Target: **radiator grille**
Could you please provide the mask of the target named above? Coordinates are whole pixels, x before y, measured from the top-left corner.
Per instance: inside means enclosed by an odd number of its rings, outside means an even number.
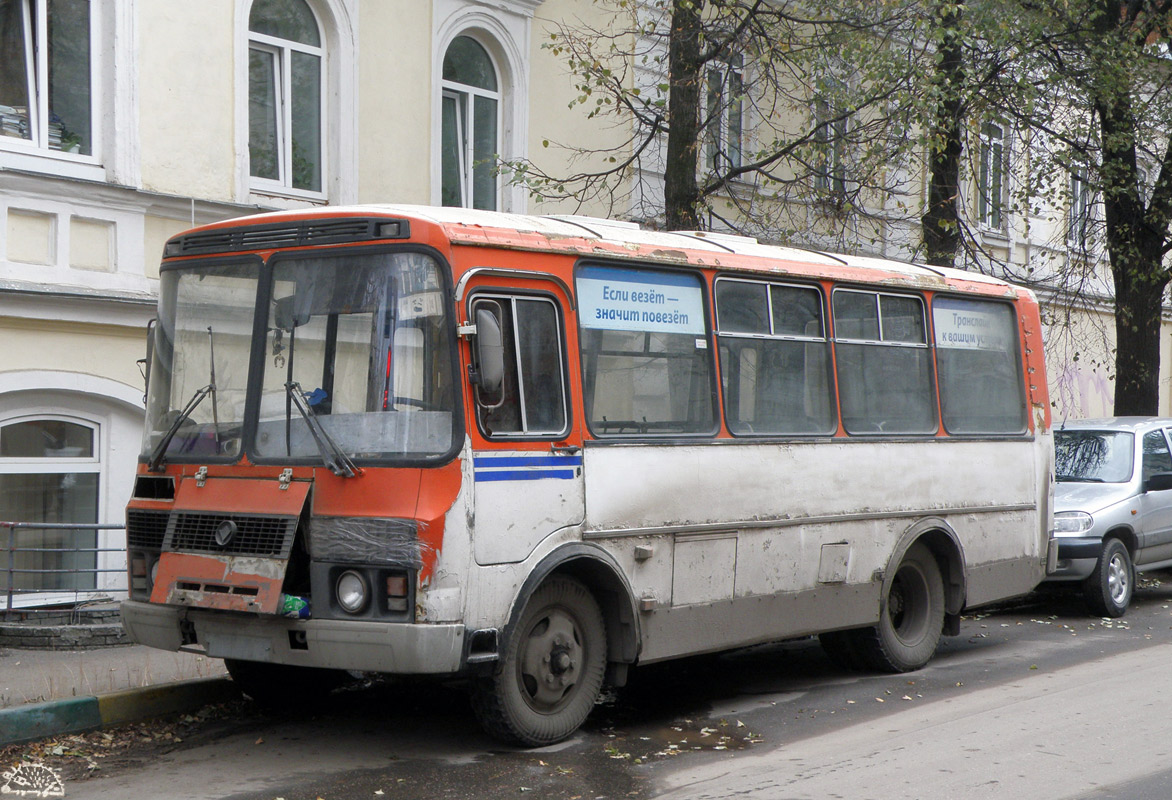
[[[297,523],[297,517],[255,516],[239,516],[227,514],[210,514],[177,512],[175,517],[168,544],[168,550],[179,552],[198,552],[214,554],[248,555],[281,558],[289,558]],[[220,546],[216,540],[216,532],[223,522],[234,522],[237,530],[225,546]]]
[[[162,549],[168,524],[169,512],[165,511],[152,511],[132,509],[127,511],[126,531],[128,547],[134,549],[144,549],[157,551]]]

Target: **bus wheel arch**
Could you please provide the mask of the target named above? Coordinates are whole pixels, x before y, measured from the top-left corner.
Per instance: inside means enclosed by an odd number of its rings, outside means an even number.
[[[623,683],[627,665],[638,657],[636,619],[630,591],[613,561],[603,551],[579,543],[563,548],[543,560],[530,574],[519,591],[499,645],[498,659],[491,671],[473,676],[473,708],[483,727],[495,737],[528,746],[544,746],[571,736],[586,718],[606,682]]]
[[[942,519],[927,519],[916,523],[904,533],[884,574],[878,621],[875,626],[854,631],[852,644],[859,658],[867,667],[884,672],[904,672],[919,669],[932,658],[941,636],[947,629],[958,627],[960,611],[964,608],[965,584],[963,553],[954,531]]]

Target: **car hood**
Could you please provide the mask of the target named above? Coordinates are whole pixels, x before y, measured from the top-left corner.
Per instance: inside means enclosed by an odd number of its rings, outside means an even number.
[[[1136,494],[1136,490],[1131,484],[1080,482],[1058,482],[1055,486],[1055,499],[1054,508],[1056,512],[1067,511],[1083,511],[1092,514],[1107,507],[1123,501]]]

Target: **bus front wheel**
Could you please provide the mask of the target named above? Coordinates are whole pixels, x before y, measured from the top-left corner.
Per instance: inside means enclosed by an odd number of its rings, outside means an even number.
[[[540,586],[527,601],[494,674],[477,679],[473,687],[473,708],[484,729],[498,739],[529,746],[544,746],[567,738],[584,722],[600,695],[606,666],[606,636],[602,615],[596,600],[584,585],[568,577],[554,577]]]
[[[942,575],[934,557],[924,544],[915,544],[906,552],[889,586],[877,626],[856,631],[856,651],[869,667],[879,671],[896,673],[919,669],[932,658],[942,633],[945,612]]]

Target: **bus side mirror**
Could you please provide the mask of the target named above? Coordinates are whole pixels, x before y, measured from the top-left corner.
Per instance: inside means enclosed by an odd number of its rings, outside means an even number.
[[[154,348],[155,344],[155,330],[158,318],[149,320],[147,325],[146,338],[146,357],[137,361],[137,363],[144,380],[144,394],[143,399],[145,405],[149,392],[150,374],[153,361]]]
[[[475,317],[476,329],[475,347],[477,368],[472,378],[478,387],[478,395],[483,404],[494,407],[504,399],[500,396],[503,383],[504,366],[503,337],[499,318],[490,308],[482,306],[476,309]],[[485,397],[494,399],[485,403]]]

